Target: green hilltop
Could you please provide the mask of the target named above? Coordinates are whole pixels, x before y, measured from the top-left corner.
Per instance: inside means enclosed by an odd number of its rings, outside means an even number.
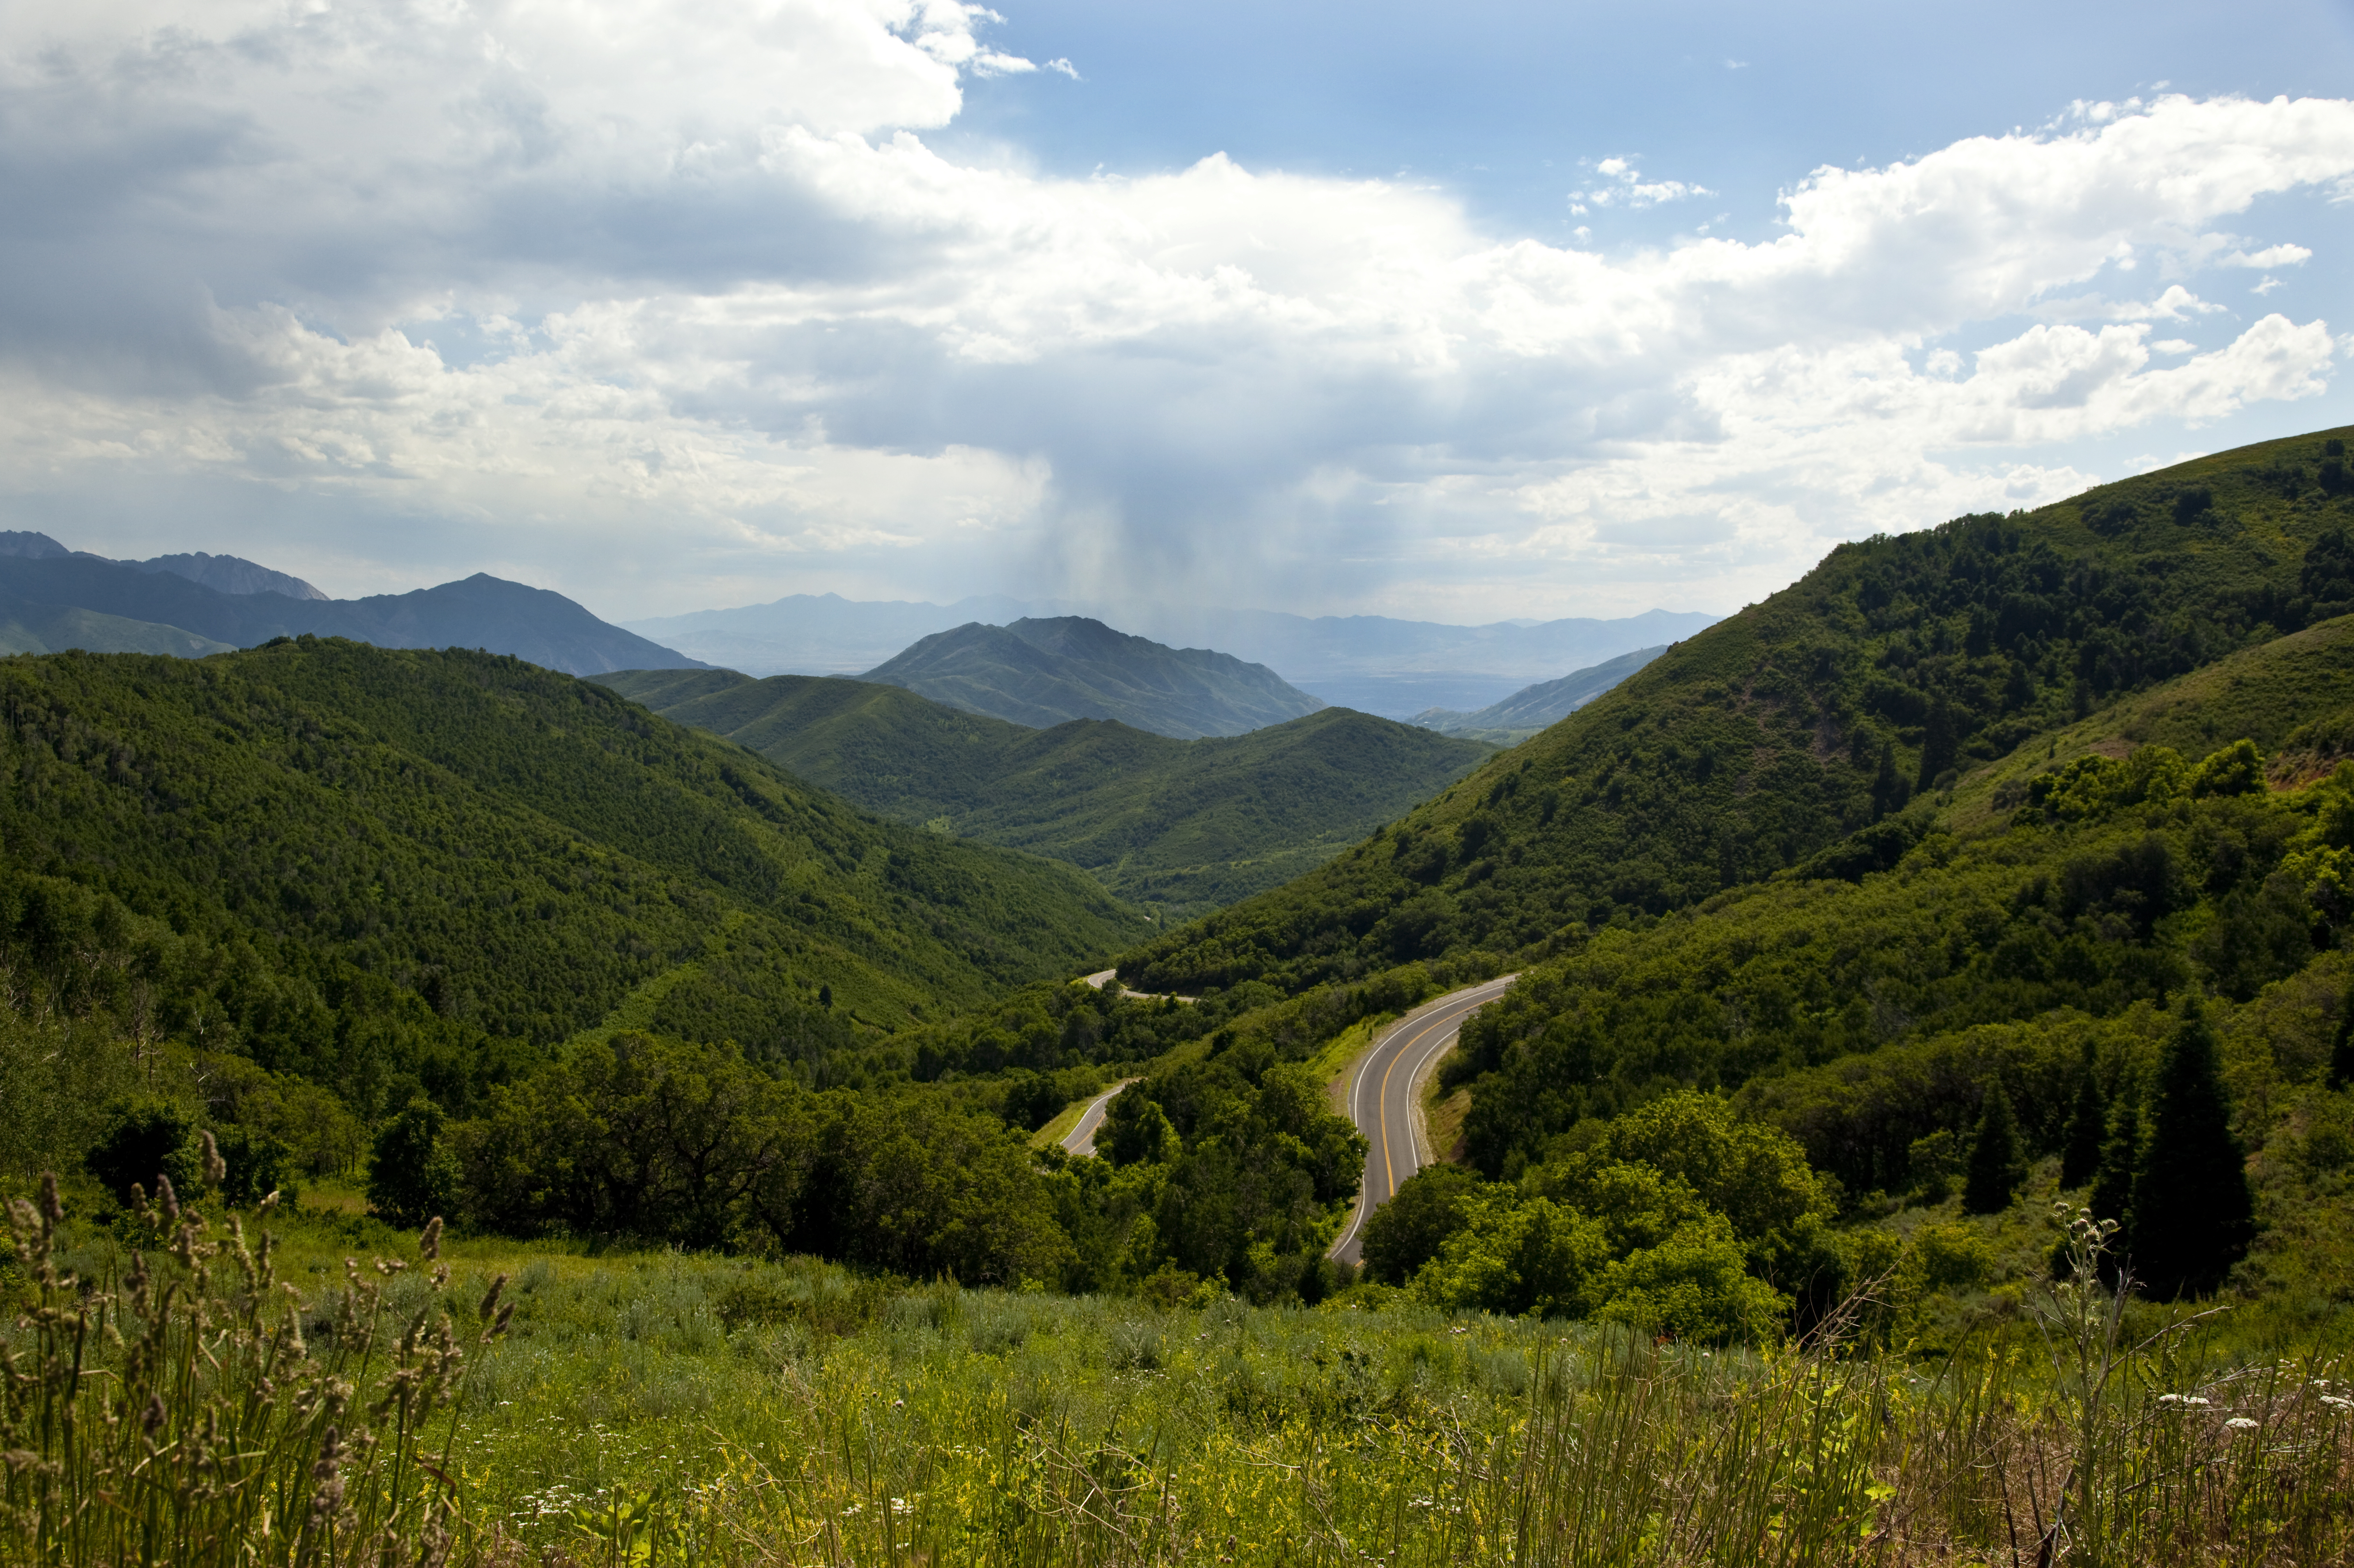
[[[1931,530],[1842,545],[1797,584],[1677,645],[1616,689],[1480,769],[1382,834],[1296,882],[1145,944],[1121,960],[1123,979],[1146,990],[1188,990],[1261,978],[1287,991],[1410,959],[1479,952],[1527,963],[1599,929],[1649,920],[1783,871],[1930,790],[2126,695],[2354,607],[2354,490],[2339,434],[2321,433],[2227,452],[2110,485],[2031,513],[1967,516]]]
[[[1078,718],[1118,720],[1137,728],[1180,738],[1237,735],[1304,715],[1325,706],[1320,700],[1289,685],[1267,667],[1210,650],[1172,648],[1083,617],[1024,618],[1002,627],[975,622],[925,637],[859,679],[901,686],[956,708],[1044,728]]]
[[[628,1024],[689,1040],[734,1040],[755,1057],[822,1077],[865,1042],[1047,974],[1070,972],[1148,927],[1084,876],[1053,863],[877,821],[732,745],[651,715],[602,687],[494,654],[391,650],[304,638],[202,660],[69,653],[0,662],[0,939],[18,977],[67,1015],[97,1012],[333,1087],[366,1117],[420,1084],[453,1111],[477,1100],[483,1083],[531,1070],[565,1040]]]
[[[896,686],[831,677],[777,676],[757,681],[732,672],[642,671],[597,678],[671,719],[728,737],[811,781],[892,819],[1060,859],[1086,869],[1118,896],[1184,918],[1278,885],[1317,865],[1455,780],[1490,753],[1488,746],[1332,707],[1235,736],[1180,740],[1103,720],[1072,720],[1042,731],[950,707]]]

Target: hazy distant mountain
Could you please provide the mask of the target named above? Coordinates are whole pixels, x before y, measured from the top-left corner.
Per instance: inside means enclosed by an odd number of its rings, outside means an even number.
[[[168,572],[232,596],[272,591],[297,599],[326,600],[328,595],[302,579],[237,556],[196,552],[162,556],[146,560],[116,562],[149,572]],[[43,559],[71,557],[103,561],[109,558],[70,549],[46,534],[26,531],[0,531],[0,557]]]
[[[124,563],[150,572],[169,572],[227,594],[240,596],[270,591],[298,599],[326,601],[330,597],[307,581],[239,557],[198,552],[164,556]]]
[[[1665,652],[1668,644],[1636,651],[1555,680],[1532,685],[1489,707],[1469,713],[1433,709],[1416,715],[1415,724],[1449,735],[1508,746],[1544,729],[1608,691]]]
[[[706,661],[756,675],[854,673],[884,662],[921,638],[977,621],[998,625],[1041,611],[1042,607],[998,596],[969,598],[949,606],[913,601],[853,601],[831,595],[794,595],[765,604],[629,621],[629,629]]]
[[[974,598],[949,604],[852,601],[829,594],[793,596],[765,604],[628,622],[631,629],[699,658],[753,673],[849,673],[870,668],[917,639],[976,621],[1001,625],[1018,618],[1084,614],[1171,645],[1216,648],[1277,671],[1284,680],[1327,702],[1401,719],[1429,708],[1475,711],[1565,669],[1590,667],[1636,649],[1680,641],[1714,622],[1713,615],[1654,610],[1617,620],[1508,620],[1481,626],[1460,626],[1368,616],[1312,618],[1266,610],[1201,609],[1141,602],[1117,606],[1027,603],[1002,598]]]
[[[1215,651],[1172,648],[1081,617],[1019,620],[1002,628],[975,622],[927,637],[859,678],[904,687],[951,706],[1042,729],[1075,718],[1113,719],[1141,730],[1181,738],[1236,735],[1305,715],[1327,705],[1283,682],[1273,671]]]
[[[1320,863],[1451,782],[1491,753],[1489,747],[1332,707],[1243,736],[1180,741],[1114,723],[1078,720],[1041,730],[949,707],[899,687],[834,677],[777,676],[757,681],[730,671],[646,671],[596,677],[667,718],[727,736],[802,778],[892,819],[1068,861],[1092,873],[1109,891],[1177,918],[1201,913],[1278,885]]]
[[[386,648],[469,647],[514,655],[547,668],[581,675],[627,668],[701,667],[695,660],[605,622],[564,596],[482,575],[406,594],[343,600],[298,599],[276,591],[228,594],[177,574],[79,553],[48,556],[0,553],[0,596],[55,609],[79,609],[107,617],[179,630],[215,642],[247,648],[282,635],[340,636]]]

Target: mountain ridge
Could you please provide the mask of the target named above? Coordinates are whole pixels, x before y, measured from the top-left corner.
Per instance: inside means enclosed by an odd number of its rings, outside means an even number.
[[[2354,609],[2354,500],[2341,429],[2261,443],[2112,483],[2026,514],[1967,515],[1930,530],[1841,544],[1794,585],[1672,648],[1610,692],[1480,769],[1398,824],[1295,883],[1217,913],[1121,957],[1120,974],[1139,990],[1187,991],[1253,979],[1296,991],[1359,966],[1483,952],[1500,969],[1609,927],[1636,926],[1785,869],[2072,718],[2253,643]]]
[[[470,577],[406,593],[347,600],[300,599],[275,590],[227,593],[173,570],[73,552],[57,555],[0,554],[0,593],[35,604],[69,608],[179,630],[219,643],[249,648],[285,635],[343,637],[381,647],[472,646],[525,658],[549,669],[578,675],[621,668],[694,666],[697,662],[609,623],[561,595],[477,573]]]
[[[1489,748],[1333,707],[1239,736],[1179,740],[1107,721],[1074,720],[1042,731],[949,707],[900,687],[834,677],[776,676],[757,682],[735,673],[659,671],[593,677],[664,716],[732,739],[795,774],[892,819],[1064,860],[1086,870],[1116,895],[1181,917],[1275,885],[1335,853],[1472,768]]]
[[[1509,745],[1532,736],[1605,693],[1666,651],[1665,644],[1636,651],[1586,669],[1575,671],[1554,680],[1532,684],[1484,709],[1468,714],[1433,708],[1415,716],[1415,724],[1447,734]]]
[[[1327,705],[1285,683],[1270,669],[1207,649],[1174,649],[1082,617],[1023,618],[1003,628],[976,622],[927,637],[858,678],[868,683],[898,685],[950,706],[1040,729],[1074,719],[1114,720],[1141,730],[1182,739],[1238,734],[1305,715]]]

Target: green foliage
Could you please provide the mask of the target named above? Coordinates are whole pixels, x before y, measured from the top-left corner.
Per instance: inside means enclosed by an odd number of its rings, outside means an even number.
[[[1376,1280],[1405,1279],[1423,1299],[1455,1308],[1623,1322],[1650,1331],[1715,1344],[1770,1340],[1790,1325],[1794,1306],[1808,1319],[1829,1307],[1853,1269],[1826,1237],[1829,1201],[1794,1139],[1738,1116],[1723,1100],[1683,1093],[1664,1098],[1600,1129],[1590,1146],[1527,1170],[1516,1184],[1482,1184],[1468,1172],[1420,1172],[1367,1224],[1366,1267]]]
[[[1394,1287],[1405,1285],[1423,1266],[1437,1255],[1447,1239],[1469,1223],[1469,1197],[1481,1185],[1476,1173],[1465,1167],[1444,1162],[1425,1166],[1399,1186],[1391,1200],[1373,1211],[1364,1223],[1362,1248],[1364,1272],[1372,1281]]]
[[[811,1092],[790,1075],[771,1075],[735,1049],[627,1033],[581,1044],[533,1079],[493,1090],[485,1116],[452,1128],[462,1209],[470,1223],[510,1234],[641,1240],[695,1247],[804,1252],[919,1278],[947,1275],[980,1284],[1059,1279],[1069,1250],[1045,1183],[1021,1143],[996,1119],[962,1111],[932,1096]]]
[[[2161,1055],[2148,1095],[2147,1138],[2143,1140],[2124,1232],[2129,1262],[2151,1292],[2164,1298],[2213,1290],[2246,1251],[2253,1234],[2253,1206],[2243,1147],[2232,1131],[2216,1036],[2195,1000],[2185,1002],[2182,1020]]]
[[[2107,1107],[2094,1051],[2087,1043],[2062,1155],[2060,1186],[2066,1190],[2081,1189],[2092,1181],[2099,1168],[2107,1119]]]
[[[1474,950],[1538,958],[1605,926],[1631,927],[1783,870],[1900,809],[1909,779],[1933,789],[2090,711],[2342,611],[2310,588],[2336,582],[2332,538],[2354,506],[2314,480],[2321,437],[2247,448],[2124,482],[2024,515],[1966,517],[1928,532],[1843,545],[1795,586],[1672,648],[1628,681],[1314,874],[1136,948],[1119,967],[1139,989],[1190,991],[1258,977],[1289,991],[1361,968]],[[2240,735],[2271,747],[2317,711],[2310,706],[2216,736],[2149,737],[2200,753]],[[2210,503],[2178,517],[2177,500],[2196,493]]]
[[[1086,869],[1113,893],[1181,919],[1266,890],[1310,869],[1442,788],[1489,755],[1489,747],[1344,709],[1331,709],[1231,737],[1180,740],[1099,719],[1072,720],[1042,731],[947,706],[899,687],[832,678],[779,676],[757,682],[730,673],[642,671],[598,678],[670,719],[729,737],[803,778],[887,817],[1069,862]]]
[[[168,1180],[176,1190],[193,1195],[201,1188],[201,1161],[196,1149],[195,1119],[184,1106],[160,1097],[143,1096],[122,1100],[110,1109],[106,1129],[86,1156],[85,1167],[119,1202],[133,1202],[134,1186],[154,1193],[159,1187],[159,1178]]]
[[[329,1086],[367,1118],[396,1109],[417,1086],[462,1110],[489,1085],[530,1070],[554,1044],[638,1006],[671,1031],[814,1065],[936,1010],[1087,960],[1138,926],[1068,869],[868,820],[734,747],[652,718],[599,686],[479,652],[384,650],[308,639],[200,662],[126,655],[16,658],[0,670],[0,763],[16,783],[0,800],[0,959],[42,1005],[67,1018],[102,1018],[133,1039],[167,1038]],[[828,984],[855,1013],[832,1022],[811,1000]]]
[[[2119,1054],[2153,1044],[2153,1003],[2201,980],[2224,998],[2243,1001],[2313,962],[2322,880],[2313,869],[2346,788],[2327,779],[2299,795],[2179,794],[2074,817],[1991,822],[1973,833],[1926,832],[1893,870],[1853,882],[1781,879],[1729,893],[1644,931],[1606,931],[1528,972],[1505,998],[1468,1022],[1449,1081],[1477,1081],[1465,1130],[1472,1160],[1495,1175],[1511,1174],[1585,1118],[1615,1117],[1680,1083],[1741,1089],[1744,1104],[1800,1135],[1813,1161],[1854,1192],[1903,1191],[1915,1181],[1910,1150],[1942,1130],[1970,1137],[1989,1074],[2001,1075],[2015,1107],[2032,1107],[2019,1133],[2026,1155],[2061,1150],[2086,1041],[2112,1038]]]
[[[1998,1083],[1989,1087],[1971,1146],[1962,1199],[1965,1213],[1997,1213],[2008,1208],[2027,1173],[2027,1164],[2020,1147],[2015,1118],[2008,1095]]]
[[[441,1138],[447,1117],[439,1106],[420,1095],[388,1119],[376,1135],[368,1161],[366,1192],[372,1209],[392,1225],[413,1229],[457,1212],[458,1162]]]

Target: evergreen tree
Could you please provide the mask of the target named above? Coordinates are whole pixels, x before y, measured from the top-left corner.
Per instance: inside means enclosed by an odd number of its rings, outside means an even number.
[[[2127,1225],[2130,1264],[2153,1295],[2167,1298],[2214,1289],[2246,1250],[2253,1233],[2253,1196],[2246,1175],[2244,1151],[2231,1129],[2217,1043],[2195,998],[2186,1000],[2181,1022],[2162,1053],[2147,1110],[2149,1129],[2136,1167]]]
[[[1904,807],[1910,797],[1910,789],[1897,769],[1893,742],[1883,742],[1877,772],[1872,790],[1874,822]]]
[[[2122,1082],[2109,1115],[2107,1137],[2104,1143],[2086,1205],[2096,1219],[2126,1222],[2131,1206],[2134,1176],[2139,1159],[2141,1138],[2139,1097],[2135,1085]],[[2121,1250],[2128,1238],[2119,1237]]]
[[[2101,1088],[2093,1046],[2085,1045],[2075,1100],[2063,1150],[2060,1186],[2064,1189],[2079,1188],[2093,1181],[2100,1168],[2106,1128],[2107,1107]]]
[[[2354,985],[2350,985],[2340,1001],[2340,1019],[2335,1037],[2327,1083],[2332,1089],[2342,1088],[2354,1082]]]
[[[2027,1171],[2020,1151],[2015,1118],[2008,1094],[1999,1083],[1989,1084],[1970,1154],[1963,1198],[1964,1211],[1972,1213],[1996,1213],[2009,1207]]]
[[[1956,765],[1957,754],[1957,723],[1952,705],[1941,695],[1933,701],[1924,729],[1924,741],[1914,790],[1922,794],[1930,790],[1943,773]]]

